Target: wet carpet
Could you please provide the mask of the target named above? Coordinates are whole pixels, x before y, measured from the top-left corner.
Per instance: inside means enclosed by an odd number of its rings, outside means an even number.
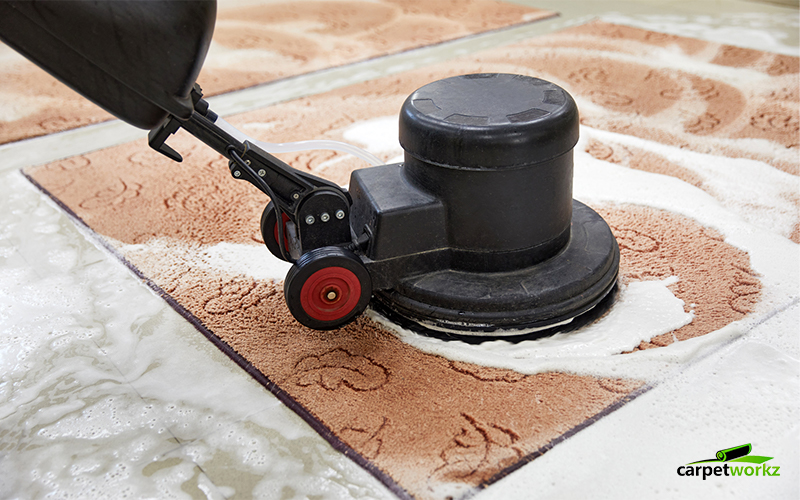
[[[271,278],[271,256],[262,244],[258,221],[267,199],[249,184],[232,179],[224,159],[186,134],[177,134],[169,143],[186,158],[178,165],[149,150],[144,140],[30,169],[25,174],[70,213],[213,342],[300,415],[338,449],[366,468],[402,498],[432,499],[462,496],[491,484],[650,388],[646,381],[551,372],[530,375],[443,358],[416,350],[367,316],[332,333],[308,330],[294,321],[283,302],[282,283]],[[232,117],[227,120],[255,138],[277,142],[313,138],[337,139],[359,143],[387,161],[399,161],[395,119],[405,96],[430,81],[457,74],[480,72],[520,73],[551,80],[566,88],[577,99],[587,139],[580,143],[575,162],[602,162],[655,174],[653,180],[675,178],[692,185],[751,222],[798,242],[797,194],[776,182],[774,197],[754,203],[724,181],[726,173],[669,154],[672,148],[725,162],[741,159],[764,163],[778,175],[798,175],[798,59],[599,22],[589,24],[439,64]],[[750,314],[761,299],[761,281],[751,268],[748,254],[727,242],[717,230],[668,210],[626,203],[602,203],[593,206],[610,224],[622,252],[620,284],[679,277],[669,288],[694,316],[690,324],[631,346],[630,351],[657,348],[710,333]],[[282,155],[292,166],[343,184],[362,162],[337,153],[321,151]],[[247,255],[250,270],[232,261]]]

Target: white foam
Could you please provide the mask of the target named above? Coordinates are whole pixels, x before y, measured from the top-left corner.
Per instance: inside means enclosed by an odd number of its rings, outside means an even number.
[[[191,244],[170,238],[154,238],[143,244],[124,244],[120,242],[114,242],[114,246],[118,248],[123,255],[138,254],[158,255],[161,259],[165,255],[171,255],[167,260],[172,261],[185,262],[194,269],[220,271],[236,276],[247,276],[256,280],[269,281],[282,281],[292,264],[274,257],[264,245],[221,242],[214,245],[203,245]]]
[[[684,312],[684,302],[676,297],[667,287],[679,281],[675,276],[661,281],[634,282],[621,288],[620,294],[611,310],[597,321],[572,332],[556,334],[545,338],[514,343],[504,340],[497,340],[475,345],[459,341],[446,341],[418,334],[398,327],[372,312],[372,317],[389,328],[403,341],[425,352],[455,360],[493,367],[510,369],[527,374],[557,371],[605,376],[620,375],[617,368],[619,353],[632,350],[642,342],[681,327],[691,322],[694,312]]]
[[[275,257],[262,245],[249,245],[223,242],[203,249],[199,256],[202,262],[206,262],[211,268],[222,269],[232,274],[242,274],[252,277],[257,280],[282,280],[292,265]]]
[[[770,76],[754,69],[720,66],[687,55],[681,51],[670,47],[650,47],[646,55],[648,66],[654,69],[660,69],[670,72],[688,73],[710,79],[719,80],[731,85],[752,87],[769,80]],[[559,47],[550,49],[545,48],[539,49],[542,56],[551,53],[555,55],[570,55],[585,58],[595,57],[600,60],[610,60],[622,63],[635,64],[641,64],[642,54],[631,54],[623,52],[611,52],[606,50],[571,47]]]
[[[591,139],[633,147],[657,154],[677,165],[699,174],[703,180],[704,188],[726,208],[730,209],[750,223],[788,237],[798,222],[797,206],[789,198],[800,191],[800,178],[777,169],[763,162],[744,158],[731,158],[695,152],[687,149],[663,144],[627,135],[583,127],[581,142],[578,147],[582,150],[586,142]],[[764,152],[773,156],[773,150],[787,150],[783,146],[765,141],[755,141]]]
[[[662,209],[689,217],[703,225],[717,230],[724,236],[726,242],[749,253],[752,268],[759,274],[764,288],[761,312],[789,302],[798,295],[800,272],[800,247],[788,239],[769,230],[754,225],[707,193],[676,178],[631,169],[595,159],[583,150],[580,143],[575,149],[574,198],[593,203],[602,203],[606,202],[635,204]],[[723,165],[729,165],[734,176],[743,163],[721,160]],[[581,134],[587,136],[593,133],[584,127]]]
[[[240,70],[244,67],[281,67],[281,62],[286,67],[290,67],[296,65],[296,60],[290,56],[285,55],[262,48],[233,48],[227,47],[215,41],[212,41],[202,67],[208,69],[229,69]]]
[[[391,153],[396,154],[402,151],[398,140],[399,132],[399,122],[396,115],[375,118],[354,123],[344,130],[343,136],[346,141],[358,143],[374,154],[383,153]]]
[[[787,31],[798,29],[798,19],[796,15],[789,15],[750,11],[734,13],[728,12],[719,12],[713,16],[703,15],[660,14],[632,16],[616,12],[601,15],[602,20],[611,23],[632,25],[640,28],[658,32],[670,33],[681,36],[702,39],[727,44],[798,56],[798,47],[783,44]],[[772,29],[779,26],[784,29]]]
[[[0,122],[10,122],[22,119],[38,112],[43,109],[49,108],[55,105],[53,100],[37,96],[33,97],[15,93],[4,92],[0,92],[0,101],[3,105],[0,109]]]

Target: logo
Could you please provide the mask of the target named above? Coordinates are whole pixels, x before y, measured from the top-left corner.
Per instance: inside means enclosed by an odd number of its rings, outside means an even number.
[[[718,451],[715,459],[700,460],[678,467],[677,472],[678,476],[701,476],[704,481],[710,476],[749,476],[772,477],[779,476],[780,466],[765,465],[774,457],[750,455],[752,448],[750,443]],[[724,465],[697,465],[700,464],[713,464],[720,463]]]

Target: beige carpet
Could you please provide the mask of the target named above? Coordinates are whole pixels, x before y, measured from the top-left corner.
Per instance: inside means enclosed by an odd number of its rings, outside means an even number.
[[[417,351],[367,317],[335,332],[311,331],[296,324],[283,303],[282,285],[220,264],[219,249],[261,249],[257,259],[272,259],[261,245],[258,223],[266,199],[250,185],[232,180],[224,159],[182,132],[169,141],[186,159],[177,165],[148,149],[144,140],[31,169],[28,176],[96,233],[98,237],[222,349],[304,418],[335,446],[376,475],[402,498],[434,499],[481,489],[649,389],[642,381],[595,377],[553,372],[531,375],[455,361]],[[399,153],[395,140],[386,137],[405,97],[422,84],[450,75],[480,71],[518,72],[556,81],[574,94],[591,140],[580,144],[595,159],[676,178],[700,188],[734,212],[789,238],[798,239],[797,193],[777,182],[772,199],[746,200],[747,185],[728,186],[725,173],[685,158],[721,158],[762,162],[777,175],[798,175],[798,128],[797,59],[597,22],[456,60],[239,115],[228,120],[250,135],[276,142],[312,138],[345,139],[361,143],[388,160]],[[695,313],[690,324],[641,343],[636,349],[654,348],[712,332],[751,313],[760,300],[761,286],[746,253],[726,242],[719,232],[677,213],[633,204],[595,205],[613,229],[620,246],[622,283],[680,277],[669,289]],[[315,152],[283,156],[294,166],[345,184],[359,161],[334,153]],[[715,78],[741,75],[744,67],[748,78]]]
[[[431,2],[404,0],[351,0],[331,1],[299,0],[285,1],[263,0],[219,0],[218,16],[211,48],[198,81],[209,96],[305,73],[429,45],[473,34],[552,17],[554,13],[492,0],[454,0]],[[77,94],[0,42],[0,144],[74,128],[111,119],[110,115]]]

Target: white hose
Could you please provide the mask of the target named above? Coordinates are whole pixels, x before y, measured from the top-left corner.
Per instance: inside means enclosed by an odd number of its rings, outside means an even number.
[[[338,151],[350,154],[359,158],[374,166],[381,165],[385,163],[379,158],[365,150],[353,145],[339,141],[329,140],[310,140],[285,143],[270,143],[256,140],[237,129],[220,117],[218,117],[215,123],[224,131],[241,142],[248,141],[270,153],[281,153],[296,152],[314,150],[331,150]]]

